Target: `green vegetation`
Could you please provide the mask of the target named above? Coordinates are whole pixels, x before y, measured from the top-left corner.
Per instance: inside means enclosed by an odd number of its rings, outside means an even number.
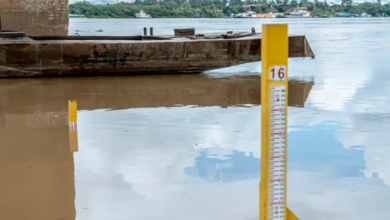
[[[341,13],[360,14],[364,12],[371,15],[376,16],[390,16],[390,3],[382,4],[380,0],[376,2],[353,3],[353,0],[341,0],[341,4],[327,3],[327,1],[321,1],[315,0],[314,2],[310,2],[307,0],[301,0],[300,6],[305,7],[310,11],[312,16],[321,16],[325,14],[329,16],[329,15],[333,15],[337,13]]]
[[[188,18],[195,17],[214,18],[227,17],[233,14],[241,13],[249,10],[261,13],[277,12],[281,13],[287,10],[298,6],[307,7],[312,16],[333,15],[336,13],[345,13],[360,14],[363,12],[376,16],[390,16],[390,3],[383,4],[378,0],[378,2],[367,2],[356,4],[351,0],[342,0],[341,4],[329,3],[322,1],[314,0],[314,2],[306,0],[281,0],[247,0],[245,1],[237,0],[164,0],[160,1],[156,0],[137,0],[133,3],[127,3],[123,2],[115,4],[98,5],[94,5],[86,1],[74,3],[69,5],[71,14],[82,14],[89,18],[134,18],[136,13],[138,13],[141,9],[154,18]],[[244,5],[253,5],[249,7],[244,7]]]

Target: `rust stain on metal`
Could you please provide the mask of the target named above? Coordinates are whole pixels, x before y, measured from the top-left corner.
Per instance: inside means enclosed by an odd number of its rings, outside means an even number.
[[[128,40],[130,37],[107,37],[94,40],[94,36],[86,42],[86,38],[79,39],[72,36],[62,36],[57,39],[53,37],[27,37],[19,39],[5,40],[0,40],[0,77],[62,76],[110,75],[152,74],[167,73],[197,73],[209,70],[227,67],[261,60],[260,54],[261,48],[261,34],[249,38],[231,39],[205,39],[197,40],[185,38],[172,38],[168,40]],[[305,36],[290,36],[289,57],[315,57],[307,41]],[[130,39],[138,39],[136,35]]]

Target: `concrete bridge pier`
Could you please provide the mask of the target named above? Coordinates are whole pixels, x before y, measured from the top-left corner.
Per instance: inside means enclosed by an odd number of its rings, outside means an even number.
[[[0,14],[2,22],[1,30],[8,30],[23,31],[29,36],[51,36],[68,35],[69,15],[68,0],[54,0],[48,1],[26,0],[0,0]]]

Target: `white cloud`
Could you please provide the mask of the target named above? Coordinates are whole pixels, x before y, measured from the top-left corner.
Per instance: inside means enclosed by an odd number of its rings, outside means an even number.
[[[299,171],[293,171],[289,173],[288,187],[289,191],[288,198],[288,205],[293,212],[302,220],[326,220],[330,219],[335,220],[353,220],[376,219],[384,219],[385,216],[389,216],[387,209],[387,205],[390,201],[390,191],[388,187],[383,185],[370,183],[361,177],[349,177],[333,179],[329,177],[330,170],[323,173]]]
[[[260,114],[260,108],[258,106],[251,108],[234,108],[222,109],[218,107],[196,108],[187,107],[134,109],[114,111],[94,110],[79,112],[79,152],[75,154],[76,205],[78,219],[93,219],[97,220],[110,218],[120,220],[131,219],[150,220],[158,218],[181,219],[238,219],[253,220],[258,219],[258,186],[259,182],[258,178],[229,182],[208,181],[186,175],[185,168],[195,166],[195,160],[201,148],[211,148],[210,153],[221,159],[235,150],[247,152],[259,150],[260,142],[259,120],[253,120],[253,115]],[[349,220],[361,220],[369,218],[378,219],[389,214],[385,206],[390,202],[390,191],[385,186],[371,183],[363,177],[344,177],[336,179],[332,178],[333,169],[314,172],[289,170],[288,194],[289,198],[288,207],[303,220],[320,219]],[[290,108],[291,124],[296,124],[309,122],[307,115],[317,110]],[[335,116],[328,111],[318,110],[327,115],[322,119],[343,118],[342,112]],[[352,142],[347,143],[353,146],[361,141]],[[308,167],[313,165],[301,161]],[[247,140],[258,140],[252,143]],[[223,123],[213,124],[218,121]],[[315,123],[321,123],[320,119]]]

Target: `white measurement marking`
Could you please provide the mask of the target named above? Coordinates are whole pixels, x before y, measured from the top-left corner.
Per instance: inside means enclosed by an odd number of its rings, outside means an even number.
[[[270,116],[270,143],[269,162],[270,166],[269,171],[269,220],[284,220],[285,218],[284,208],[285,186],[284,182],[285,174],[285,133],[286,103],[285,99],[286,97],[286,86],[271,86],[270,91],[271,95],[270,100],[271,111]],[[283,80],[284,77],[281,77],[277,80]]]
[[[70,122],[70,131],[77,131],[77,122]]]

